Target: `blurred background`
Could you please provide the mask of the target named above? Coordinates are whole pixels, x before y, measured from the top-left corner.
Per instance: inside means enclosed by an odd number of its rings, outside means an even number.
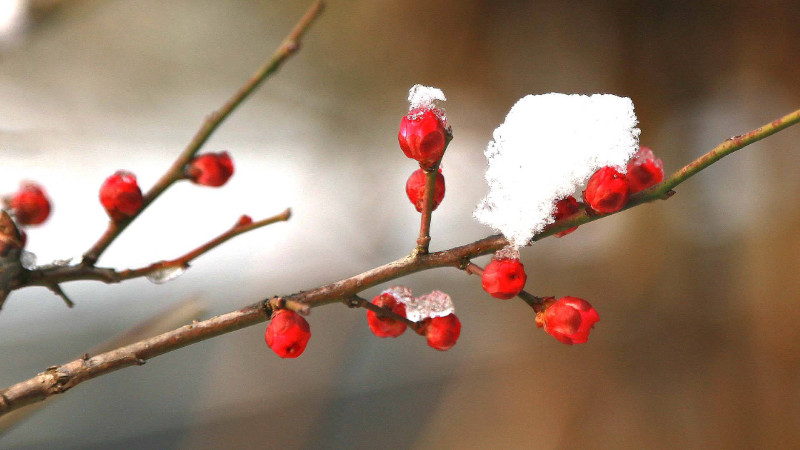
[[[448,352],[436,352],[410,332],[397,339],[375,339],[367,328],[364,311],[333,305],[315,310],[309,318],[314,335],[303,357],[281,361],[263,343],[264,325],[241,330],[80,385],[0,437],[0,448],[588,448],[797,448],[800,443],[800,236],[800,128],[790,128],[718,163],[679,187],[677,196],[595,222],[562,239],[547,239],[522,252],[532,294],[585,297],[602,315],[587,345],[565,346],[535,327],[533,311],[521,301],[496,301],[481,291],[478,279],[448,268],[398,279],[418,295],[438,288],[451,294],[464,327],[458,344]],[[410,85],[420,83],[442,88],[455,137],[443,161],[448,193],[433,218],[433,251],[472,242],[493,232],[471,219],[472,209],[485,193],[483,149],[515,100],[531,92],[608,93],[632,97],[640,120],[641,142],[652,147],[671,173],[732,135],[750,130],[800,107],[800,9],[794,1],[644,1],[334,0],[306,38],[302,49],[222,126],[203,150],[232,152],[237,174],[221,190],[182,184],[170,189],[102,256],[99,265],[126,268],[175,257],[228,228],[243,213],[260,219],[292,206],[292,220],[247,234],[196,260],[187,274],[163,286],[140,279],[117,285],[75,281],[62,287],[77,304],[71,311],[45,288],[14,291],[0,313],[0,384],[5,387],[79,355],[103,341],[185,299],[198,299],[210,317],[266,298],[339,280],[408,254],[413,247],[419,220],[402,187],[416,164],[402,155],[395,137]],[[0,193],[13,192],[23,179],[43,183],[55,207],[48,223],[28,231],[28,247],[42,263],[80,255],[96,240],[108,222],[96,196],[103,179],[118,169],[134,171],[145,190],[162,174],[200,125],[271,54],[311,1],[219,0],[0,0]],[[364,292],[370,299],[387,285]]]

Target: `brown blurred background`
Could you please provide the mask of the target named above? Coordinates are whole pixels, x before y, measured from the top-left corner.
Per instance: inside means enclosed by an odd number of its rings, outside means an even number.
[[[679,187],[675,197],[593,223],[562,239],[546,239],[523,252],[531,293],[585,297],[600,311],[601,319],[586,345],[565,347],[535,327],[533,314],[523,302],[493,300],[481,291],[477,280],[450,268],[400,279],[418,295],[438,288],[452,294],[464,328],[458,345],[446,353],[434,352],[416,335],[381,341],[370,334],[362,313],[335,304],[315,311],[309,319],[314,335],[303,357],[283,362],[264,346],[262,326],[230,334],[81,385],[0,438],[1,448],[798,448],[800,442],[800,239],[800,128],[785,131],[727,158]],[[141,279],[115,286],[74,282],[63,287],[78,305],[71,311],[47,291],[34,288],[12,294],[0,315],[0,385],[9,385],[74,356],[180,300],[197,295],[215,315],[263,298],[335,281],[405,255],[412,249],[418,220],[402,189],[414,165],[397,148],[396,134],[409,86],[419,83],[443,88],[455,137],[443,162],[448,194],[434,216],[432,249],[439,250],[475,240],[492,233],[471,219],[472,208],[485,193],[483,148],[515,100],[531,92],[608,93],[632,97],[640,120],[642,143],[653,147],[671,173],[729,136],[747,131],[800,107],[800,6],[794,1],[663,2],[354,0],[331,3],[297,55],[220,129],[205,150],[232,152],[238,173],[220,190],[179,185],[162,198],[99,261],[121,269],[176,256],[229,226],[243,212],[260,218],[292,206],[293,220],[240,238],[201,258],[183,277],[160,287]],[[22,179],[38,179],[48,190],[56,208],[48,224],[29,233],[29,248],[44,262],[79,254],[92,244],[107,223],[95,194],[105,176],[122,168],[136,172],[143,186],[150,186],[189,140],[206,114],[219,106],[274,49],[310,1],[77,0],[18,2],[22,10],[0,36],[0,187],[10,193]]]

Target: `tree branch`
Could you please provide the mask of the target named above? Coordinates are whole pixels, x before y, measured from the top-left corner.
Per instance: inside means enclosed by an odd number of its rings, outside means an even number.
[[[353,298],[357,293],[374,286],[419,271],[448,266],[465,270],[472,258],[492,253],[509,244],[502,235],[493,235],[469,244],[434,253],[408,256],[343,280],[308,291],[299,292],[285,297],[276,297],[258,302],[245,308],[190,325],[108,352],[89,358],[83,358],[58,366],[54,366],[32,378],[0,391],[0,415],[63,392],[87,380],[124,367],[143,364],[149,359],[191,344],[268,320],[273,309],[288,308],[307,314],[311,308]],[[743,135],[727,140],[705,155],[692,162],[660,184],[633,196],[626,209],[648,202],[669,197],[673,188],[722,157],[800,121],[800,109],[771,123]],[[556,222],[534,237],[533,242],[568,228],[599,219],[608,215],[589,215],[584,212],[575,217]]]
[[[167,171],[143,197],[143,203],[140,209],[133,217],[120,221],[111,221],[103,235],[83,256],[82,264],[93,266],[108,247],[156,198],[175,182],[184,179],[184,168],[213,133],[230,114],[267,78],[278,70],[287,59],[299,50],[301,38],[324,8],[323,0],[317,0],[311,6],[267,62],[259,68],[243,86],[238,89],[230,99],[217,110],[210,114],[193,138]]]
[[[173,260],[157,262],[141,268],[118,271],[112,268],[103,268],[79,264],[68,266],[51,266],[27,271],[26,281],[14,289],[30,286],[45,286],[51,288],[63,282],[81,280],[88,280],[101,281],[107,283],[115,283],[135,278],[146,276],[160,270],[171,268],[188,268],[190,262],[227,241],[241,234],[281,221],[287,221],[291,215],[291,210],[287,209],[280,214],[259,221],[247,223],[241,219],[231,228],[210,241],[187,253]],[[63,292],[55,292],[63,297]]]

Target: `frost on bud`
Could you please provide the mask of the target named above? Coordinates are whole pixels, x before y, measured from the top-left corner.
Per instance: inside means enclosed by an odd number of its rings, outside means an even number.
[[[576,199],[571,195],[558,201],[555,206],[555,210],[553,216],[556,221],[568,218],[574,215],[580,211],[579,205]],[[554,234],[555,237],[562,237],[575,231],[579,227],[575,226]]]
[[[418,212],[421,212],[423,208],[423,199],[425,190],[426,178],[425,172],[421,169],[416,169],[407,180],[406,189],[407,196]],[[445,194],[445,180],[440,169],[437,174],[434,187],[433,202],[432,210],[436,209],[443,199]]]
[[[51,205],[42,187],[36,183],[30,182],[24,182],[18,191],[12,195],[8,201],[9,208],[13,211],[16,221],[20,225],[38,225],[44,222],[49,216],[51,209]]]
[[[419,162],[421,168],[432,168],[442,157],[446,148],[449,132],[445,112],[435,106],[434,102],[447,100],[441,90],[434,88],[416,85],[409,90],[409,100],[410,104],[409,113],[402,118],[398,137],[399,145],[406,156]]]
[[[455,345],[460,335],[461,325],[460,321],[455,314],[452,313],[445,316],[433,317],[425,320],[424,326],[424,335],[426,336],[427,344],[431,347],[437,350],[444,351],[448,350]]]
[[[604,166],[624,166],[639,147],[637,122],[631,99],[598,93],[590,96],[551,93],[542,95],[529,95],[521,99],[512,107],[505,120],[496,130],[485,152],[488,163],[486,175],[489,192],[476,208],[474,216],[478,221],[499,230],[514,245],[519,247],[527,244],[533,236],[554,220],[552,216],[555,203],[578,189],[595,171]]]
[[[99,196],[101,203],[110,217],[114,221],[120,221],[133,216],[141,209],[143,201],[142,193],[137,183],[135,175],[126,171],[120,170],[106,179],[101,187]]]
[[[410,291],[405,288],[409,294],[405,296],[395,296],[401,303],[405,304],[406,310],[406,317],[413,322],[419,322],[427,318],[445,316],[454,312],[454,306],[451,297],[447,294],[441,291],[435,290],[428,294],[415,298],[410,295]]]
[[[538,327],[543,327],[545,332],[551,335],[561,342],[569,345],[587,342],[589,334],[594,325],[600,319],[597,311],[585,300],[575,297],[563,297],[556,301],[546,299],[543,311],[538,313],[536,317],[536,323]]]
[[[265,336],[265,340],[269,348],[282,358],[295,358],[301,355],[304,351],[311,336],[309,324],[302,316],[293,311],[285,309],[280,309],[272,313],[271,319],[266,329]]]
[[[190,180],[196,184],[207,186],[216,187],[224,185],[232,175],[234,171],[232,160],[227,152],[209,153],[196,156],[188,165],[186,169],[186,175]]]
[[[494,258],[485,268],[481,280],[483,289],[492,296],[499,299],[511,299],[520,293],[524,288],[527,278],[523,265],[518,258]]]
[[[588,204],[591,209],[599,213],[608,214],[618,211],[626,205],[630,195],[630,187],[627,178],[614,167],[606,166],[597,171],[589,180],[583,194],[584,201]]]
[[[638,192],[661,182],[664,177],[663,164],[661,159],[655,157],[651,149],[645,146],[641,146],[639,150],[627,164],[627,172],[626,176],[629,182],[631,194]]]
[[[407,327],[406,323],[391,318],[378,316],[374,311],[367,311],[367,319],[370,330],[378,337],[398,337],[405,331]],[[406,316],[404,304],[398,302],[396,298],[391,293],[385,292],[373,298],[372,303],[382,308],[389,310],[394,313],[404,317]]]

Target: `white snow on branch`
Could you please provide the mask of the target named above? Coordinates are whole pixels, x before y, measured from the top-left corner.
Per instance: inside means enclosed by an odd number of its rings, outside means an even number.
[[[485,152],[488,163],[486,177],[490,192],[478,205],[473,215],[477,220],[501,232],[517,247],[526,245],[533,236],[553,221],[552,214],[556,201],[575,192],[598,169],[604,166],[618,166],[623,173],[626,162],[638,149],[639,130],[631,99],[608,94],[578,95],[551,93],[542,95],[529,95],[519,100],[509,112],[504,123],[497,128]]]

